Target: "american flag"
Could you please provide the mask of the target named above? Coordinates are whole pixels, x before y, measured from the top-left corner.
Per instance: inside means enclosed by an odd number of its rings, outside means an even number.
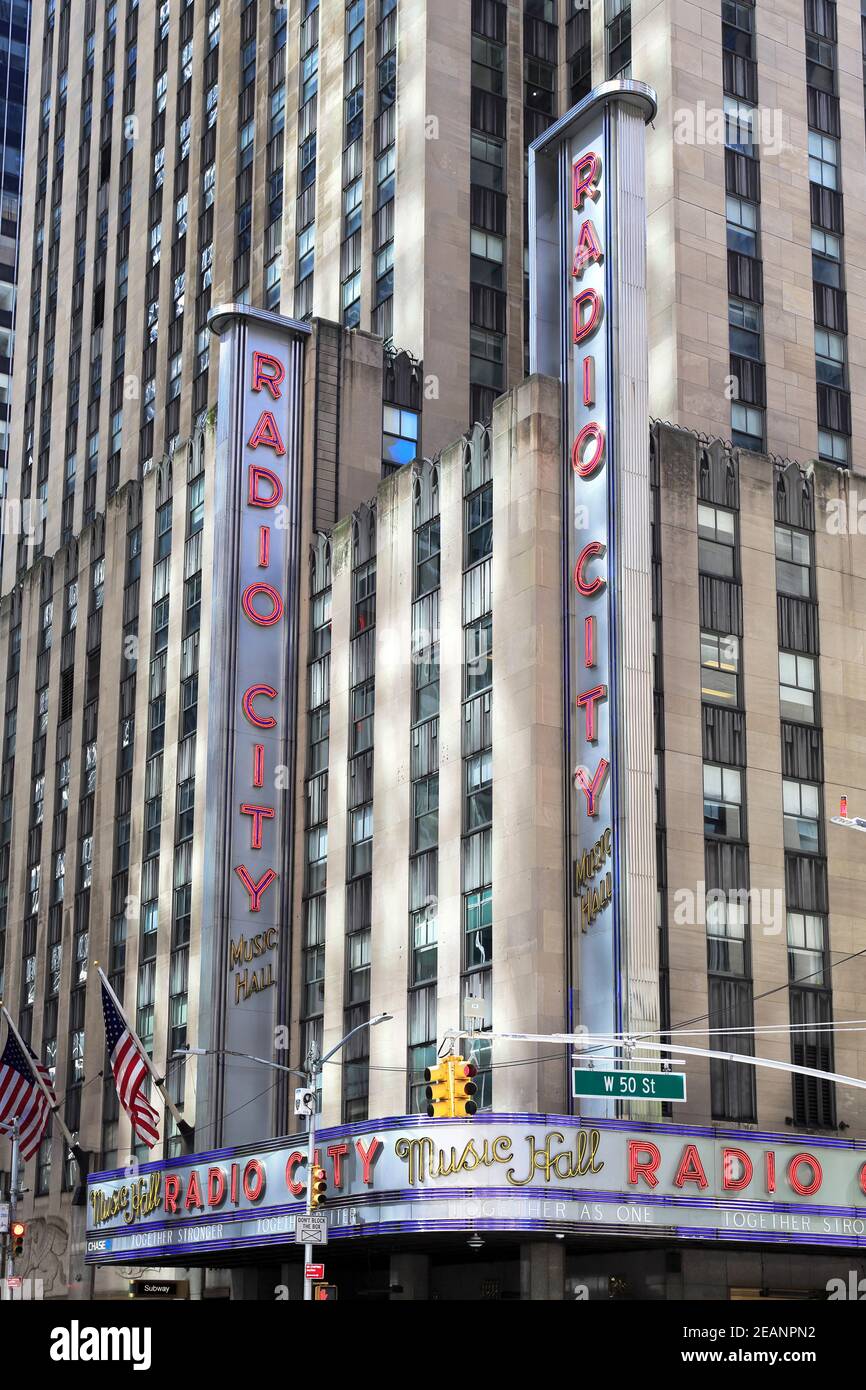
[[[51,1117],[51,1106],[56,1104],[56,1097],[48,1069],[41,1064],[28,1046],[25,1051],[11,1029],[0,1062],[0,1122],[8,1124],[15,1118],[19,1121],[20,1155],[27,1161],[37,1152]],[[51,1105],[37,1084],[34,1072],[38,1072],[40,1078],[47,1086],[51,1099]]]
[[[137,1138],[151,1149],[159,1140],[158,1113],[142,1093],[142,1088],[149,1075],[138,1040],[120,1013],[102,980],[101,984],[107,1048],[120,1101],[130,1119]]]

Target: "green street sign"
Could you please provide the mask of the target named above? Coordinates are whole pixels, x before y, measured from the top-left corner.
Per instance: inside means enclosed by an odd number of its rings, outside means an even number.
[[[635,1070],[572,1068],[573,1086],[572,1093],[575,1098],[586,1097],[597,1097],[617,1099],[653,1100],[665,1102],[684,1102],[686,1098],[686,1079],[684,1074],[665,1072],[643,1072]]]

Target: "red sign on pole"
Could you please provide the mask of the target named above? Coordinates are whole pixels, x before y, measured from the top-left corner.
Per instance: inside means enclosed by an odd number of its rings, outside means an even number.
[[[324,1264],[318,1263],[305,1263],[305,1278],[308,1280],[320,1280],[324,1279]]]

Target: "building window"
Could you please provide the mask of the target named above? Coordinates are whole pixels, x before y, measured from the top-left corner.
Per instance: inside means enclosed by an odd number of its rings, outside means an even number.
[[[504,141],[473,131],[471,135],[471,182],[501,192],[505,192],[505,148]]]
[[[323,892],[326,886],[327,852],[328,833],[326,824],[311,828],[306,833],[305,858],[305,879],[304,892],[309,895]]]
[[[434,847],[438,840],[439,778],[438,773],[412,783],[413,820],[412,841],[412,853],[417,853]]]
[[[351,933],[346,939],[347,961],[347,998],[352,1005],[369,1000],[370,994],[370,945],[371,937],[370,928]]]
[[[701,672],[702,684],[701,697],[704,702],[732,707],[739,707],[739,638],[730,634],[725,635],[703,630],[700,637],[701,647]]]
[[[757,207],[743,198],[728,195],[726,199],[727,234],[727,249],[752,257],[757,257]]]
[[[816,375],[818,382],[836,387],[841,389],[845,389],[845,338],[841,335],[816,326],[815,331]]]
[[[816,986],[825,985],[825,918],[814,914],[797,912],[787,912],[788,969],[791,981]]]
[[[435,517],[415,530],[415,599],[420,598],[438,588],[440,583],[440,560],[441,556],[440,517]]]
[[[704,798],[704,834],[709,837],[738,840],[742,838],[742,775],[739,769],[712,764],[705,764],[703,770]]]
[[[322,1013],[324,1008],[325,948],[325,896],[318,896],[308,901],[305,906],[306,918],[304,944],[304,1012],[306,1016],[312,1016]]]
[[[783,779],[784,845],[787,850],[803,854],[816,854],[820,853],[819,786],[809,783]]]
[[[413,462],[418,455],[418,438],[419,416],[417,412],[386,404],[383,408],[383,462],[395,466],[401,466]]]
[[[352,690],[352,753],[356,754],[370,749],[373,744],[373,732],[375,705],[375,689],[374,682],[370,681]]]
[[[424,1070],[435,1065],[437,1052],[436,991],[433,987],[416,989],[410,992],[408,1003],[408,1045],[409,1107],[410,1113],[424,1113],[426,1109],[426,1085],[424,1077]]]
[[[492,484],[488,484],[468,497],[465,504],[466,514],[466,554],[465,565],[468,567],[491,554],[493,546],[492,528],[493,504],[493,495]]]
[[[493,800],[492,777],[492,750],[488,748],[464,760],[465,794],[465,833],[471,833],[492,823],[492,806]]]
[[[729,579],[735,576],[735,517],[734,512],[703,504],[698,505],[698,549],[699,571]]]
[[[435,643],[428,648],[415,654],[413,658],[413,723],[417,724],[439,713],[440,703],[439,644]]]
[[[492,887],[488,885],[466,895],[464,899],[464,970],[469,971],[488,966],[492,958]]]
[[[473,326],[470,330],[470,378],[472,383],[500,390],[504,387],[504,339],[502,335],[480,329]]]
[[[780,709],[782,718],[801,723],[812,724],[816,723],[815,698],[815,662],[813,658],[796,653],[779,652]]]
[[[376,561],[372,560],[355,568],[353,575],[353,637],[372,627],[375,623],[376,600]]]
[[[464,628],[465,650],[465,698],[469,699],[492,686],[492,615],[486,615]]]
[[[729,346],[731,352],[753,360],[761,360],[761,311],[759,306],[749,302],[736,299],[729,299]]]
[[[810,182],[835,191],[838,187],[838,143],[834,138],[809,129],[808,136],[808,162]]]
[[[811,542],[808,534],[788,527],[776,525],[775,530],[776,584],[778,592],[809,600],[812,596],[811,573]]]
[[[411,913],[410,941],[411,957],[410,979],[412,984],[419,985],[435,980],[437,975],[438,947],[438,920],[434,901]]]
[[[371,872],[372,865],[373,805],[369,803],[350,812],[350,845],[349,876],[355,878]]]
[[[473,86],[498,96],[505,96],[505,87],[506,54],[504,46],[474,33],[471,40],[471,82]]]
[[[707,896],[706,909],[706,924],[708,951],[708,970],[715,973],[743,975],[746,969],[745,954],[745,905],[731,900],[731,895],[710,892]]]
[[[310,776],[326,769],[328,765],[330,707],[326,705],[312,711],[309,716],[309,764]]]
[[[818,428],[819,456],[824,459],[839,465],[847,465],[849,453],[847,437],[837,432]]]
[[[725,143],[728,148],[752,157],[755,153],[755,128],[756,108],[734,97],[725,95],[724,100],[725,130]]]
[[[839,237],[813,225],[811,234],[812,250],[812,272],[813,280],[837,288],[841,288],[841,241]]]

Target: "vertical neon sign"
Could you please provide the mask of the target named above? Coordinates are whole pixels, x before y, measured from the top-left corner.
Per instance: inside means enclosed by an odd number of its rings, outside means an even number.
[[[231,306],[213,311],[210,324],[221,339],[214,505],[213,573],[208,698],[208,774],[205,848],[201,994],[202,1042],[212,1049],[273,1056],[275,1028],[289,1023],[288,973],[291,913],[301,475],[301,403],[303,348],[309,326],[252,309]],[[216,1057],[200,1087],[198,1123],[210,1124],[215,1142],[236,1142],[248,1133],[280,1133],[287,1113],[284,1089],[261,1096],[249,1096],[249,1073]]]
[[[559,377],[563,385],[563,625],[564,821],[569,1008],[564,1024],[607,1036],[658,1022],[658,992],[655,890],[649,504],[644,164],[644,124],[655,113],[655,94],[643,83],[628,80],[605,82],[530,145],[530,369]],[[612,1103],[581,1101],[583,1113],[612,1113]]]

